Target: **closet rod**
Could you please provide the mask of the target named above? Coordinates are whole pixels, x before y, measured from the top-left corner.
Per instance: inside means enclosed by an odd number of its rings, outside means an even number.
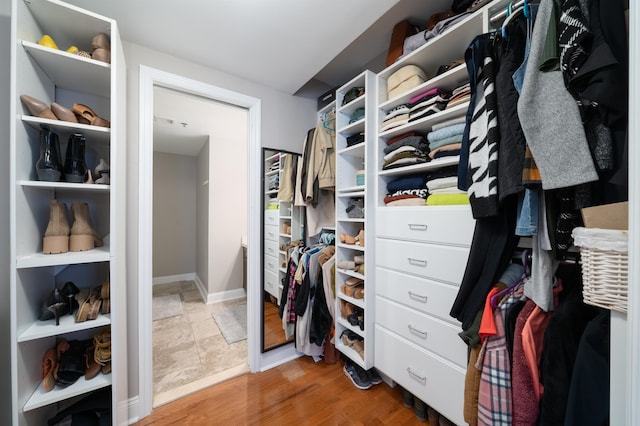
[[[508,11],[508,7],[503,10],[490,18],[490,23],[494,24],[505,17]],[[519,0],[512,5],[512,9],[516,9],[522,6],[524,6],[525,0]]]

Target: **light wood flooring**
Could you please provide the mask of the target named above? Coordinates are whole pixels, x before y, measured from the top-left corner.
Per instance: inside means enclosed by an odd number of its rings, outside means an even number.
[[[263,305],[264,331],[264,348],[266,349],[279,346],[289,341],[293,341],[293,337],[287,340],[286,341],[282,325],[282,320],[279,316],[278,306],[268,300],[265,300]]]
[[[178,400],[154,409],[151,415],[138,422],[137,426],[186,425],[400,425],[425,424],[417,419],[412,409],[403,406],[400,387],[392,388],[383,383],[366,390],[358,390],[345,375],[342,368],[342,362],[330,365],[322,361],[316,363],[309,357],[302,357],[264,372],[253,374],[249,373],[231,379]]]

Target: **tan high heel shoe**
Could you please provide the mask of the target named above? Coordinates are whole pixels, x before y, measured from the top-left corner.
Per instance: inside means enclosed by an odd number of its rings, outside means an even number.
[[[21,95],[20,99],[23,104],[27,109],[32,116],[54,120],[58,120],[58,118],[47,104],[42,101],[32,97],[28,95]]]
[[[72,111],[77,116],[78,122],[95,126],[105,127],[109,128],[111,123],[107,120],[98,116],[90,107],[84,104],[73,104]]]
[[[99,33],[93,37],[92,42],[92,50],[93,48],[92,57],[93,59],[107,63],[110,63],[111,56],[110,47],[110,43],[107,34],[103,33]]]

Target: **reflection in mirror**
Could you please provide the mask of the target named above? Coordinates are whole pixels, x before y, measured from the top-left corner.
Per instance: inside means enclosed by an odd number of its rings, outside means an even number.
[[[262,172],[263,186],[263,192],[262,251],[263,255],[262,286],[263,307],[262,316],[262,351],[265,352],[293,341],[292,329],[284,329],[280,308],[283,286],[282,280],[285,276],[291,250],[298,245],[303,238],[304,207],[296,205],[294,197],[295,180],[301,155],[295,153],[265,148],[263,152]]]

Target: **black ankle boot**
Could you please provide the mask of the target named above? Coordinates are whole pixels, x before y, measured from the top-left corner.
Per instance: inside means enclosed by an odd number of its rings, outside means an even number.
[[[47,126],[41,126],[40,137],[40,152],[39,157],[36,163],[36,172],[39,180],[44,181],[51,181],[55,182],[60,181],[62,170],[58,135],[50,130]]]
[[[80,183],[84,183],[86,171],[85,154],[85,139],[83,135],[79,133],[70,135],[66,149],[66,156],[63,170],[65,179],[67,182]]]

